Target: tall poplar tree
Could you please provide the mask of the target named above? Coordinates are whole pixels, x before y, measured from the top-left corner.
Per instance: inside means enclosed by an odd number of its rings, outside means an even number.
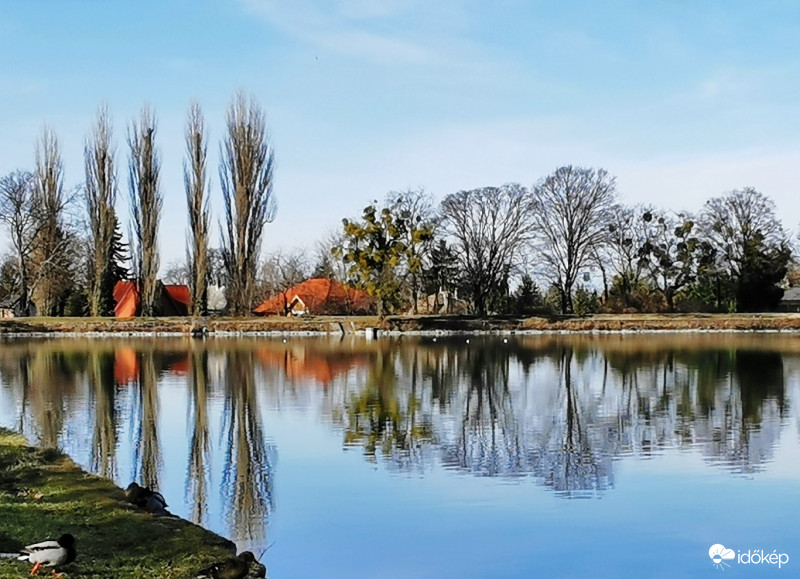
[[[208,247],[209,215],[206,192],[207,188],[206,163],[207,159],[207,140],[205,134],[205,122],[199,103],[192,103],[188,112],[185,136],[187,158],[184,162],[184,180],[189,219],[190,235],[187,253],[187,259],[190,270],[191,298],[191,315],[207,315]]]
[[[255,284],[264,226],[275,218],[276,205],[273,190],[274,151],[271,145],[263,110],[254,98],[246,96],[243,92],[237,92],[228,110],[227,117],[227,132],[221,145],[220,179],[225,209],[225,223],[222,227],[222,254],[229,283],[228,302],[231,315],[248,315],[253,305]]]
[[[89,312],[91,316],[105,316],[113,314],[113,247],[116,222],[115,204],[117,193],[117,186],[112,139],[112,126],[107,106],[102,106],[98,111],[94,124],[84,146],[85,184],[85,198],[89,219],[91,243],[88,283],[88,294]]]
[[[155,138],[157,126],[154,112],[146,105],[141,111],[138,121],[133,121],[128,130],[128,142],[130,150],[129,170],[130,201],[132,213],[132,239],[131,239],[134,273],[140,284],[141,314],[145,316],[157,315],[156,292],[157,275],[159,268],[159,257],[157,235],[163,199],[160,189],[160,156],[155,146]]]

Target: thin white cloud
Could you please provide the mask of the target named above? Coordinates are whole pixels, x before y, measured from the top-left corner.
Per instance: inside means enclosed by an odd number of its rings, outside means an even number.
[[[796,230],[800,221],[800,149],[795,148],[790,150],[753,149],[688,157],[659,158],[648,161],[619,162],[614,169],[618,176],[618,189],[629,203],[649,203],[675,210],[699,211],[706,200],[731,190],[751,186],[773,199],[778,209],[778,215],[787,229]]]
[[[390,18],[406,14],[424,7],[421,3],[414,0],[338,0],[335,4],[338,10],[344,17],[355,20],[369,20]]]
[[[562,119],[534,120],[521,119],[515,122],[481,123],[445,127],[411,135],[396,143],[377,142],[370,151],[344,151],[327,159],[328,164],[315,173],[292,170],[281,175],[281,210],[269,233],[271,243],[301,245],[309,241],[308,232],[338,226],[341,218],[357,216],[364,205],[374,199],[382,199],[389,190],[423,187],[440,199],[456,191],[512,181],[529,187],[561,165],[570,164],[604,168],[617,177],[617,188],[623,203],[648,203],[665,209],[698,211],[706,200],[732,189],[753,186],[774,199],[785,228],[796,231],[800,220],[798,185],[800,181],[800,149],[786,150],[755,149],[687,156],[633,158],[622,152],[609,151],[603,140],[593,140],[575,132],[576,126]],[[309,211],[308,200],[321,190],[332,193],[315,201],[313,211]],[[294,226],[298,221],[308,224],[300,231]]]
[[[425,6],[414,0],[391,0],[384,2],[369,0],[343,0],[333,3],[315,2],[311,0],[298,0],[291,2],[282,2],[278,0],[239,0],[247,9],[294,38],[323,50],[380,63],[441,64],[447,60],[443,54],[433,46],[432,37],[418,34],[407,24],[409,20],[421,21],[419,13]],[[425,10],[426,19],[430,19],[430,10]]]
[[[43,79],[29,76],[11,75],[2,75],[0,78],[0,98],[17,97],[27,97],[44,92],[47,86],[47,82]]]

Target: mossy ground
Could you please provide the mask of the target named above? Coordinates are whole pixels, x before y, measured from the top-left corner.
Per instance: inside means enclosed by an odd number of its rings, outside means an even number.
[[[23,438],[0,428],[0,552],[12,552],[27,544],[59,536],[68,532],[75,536],[78,555],[75,562],[63,568],[68,577],[96,577],[122,579],[165,579],[195,577],[197,571],[229,555],[229,543],[222,537],[182,519],[170,517],[156,517],[138,510],[126,501],[122,490],[106,479],[85,473],[66,456],[55,450],[42,450],[29,447]],[[10,559],[0,559],[0,579],[16,579],[27,576],[30,570],[28,563]]]

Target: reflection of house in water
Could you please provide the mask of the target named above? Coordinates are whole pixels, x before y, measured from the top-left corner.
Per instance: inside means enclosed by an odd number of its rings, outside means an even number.
[[[325,386],[329,385],[335,378],[344,376],[356,368],[368,366],[373,358],[367,354],[333,350],[316,350],[305,345],[291,345],[286,347],[265,347],[257,350],[257,358],[265,368],[278,368],[283,372],[287,379],[293,382],[313,381]]]
[[[129,384],[139,380],[140,372],[140,359],[143,353],[131,347],[122,347],[114,349],[114,380],[121,385]],[[169,352],[155,355],[158,375],[165,373],[181,376],[188,375],[190,365],[188,352]]]

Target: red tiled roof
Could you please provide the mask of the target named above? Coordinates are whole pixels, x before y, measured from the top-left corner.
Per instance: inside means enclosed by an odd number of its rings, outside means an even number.
[[[374,302],[366,292],[349,287],[335,280],[319,278],[313,278],[276,295],[265,301],[252,311],[257,314],[268,315],[286,315],[288,307],[297,296],[305,305],[308,314],[340,314],[367,313],[372,310]]]
[[[158,281],[156,290],[158,298],[157,302],[163,316],[183,316],[188,315],[188,310],[191,303],[190,289],[184,285],[164,285]],[[131,280],[123,280],[117,282],[114,288],[113,295],[116,303],[115,308],[115,317],[133,317],[139,314],[140,298],[136,282]],[[160,287],[162,292],[158,293]]]
[[[132,317],[136,316],[139,308],[139,296],[135,281],[129,281],[123,280],[117,282],[114,288],[113,295],[116,303],[114,311],[115,317],[122,318]]]
[[[191,305],[191,295],[189,287],[185,285],[165,285],[164,287],[171,298],[176,301],[187,306],[187,307]]]

